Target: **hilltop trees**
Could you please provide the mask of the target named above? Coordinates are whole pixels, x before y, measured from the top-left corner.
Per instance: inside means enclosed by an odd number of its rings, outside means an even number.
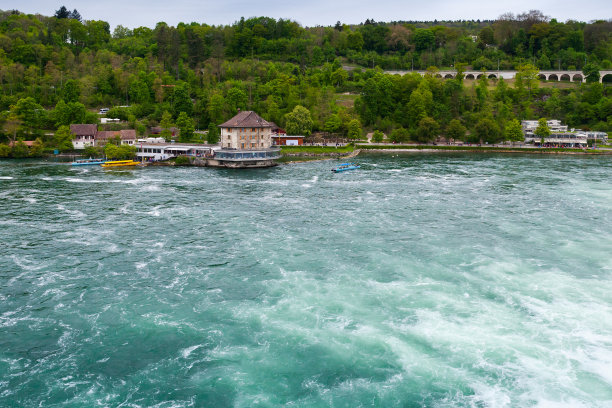
[[[45,143],[59,143],[43,135],[73,123],[98,123],[97,109],[104,106],[112,107],[107,116],[120,119],[137,128],[140,135],[148,127],[160,126],[165,129],[180,123],[188,136],[191,128],[209,129],[208,140],[216,140],[217,126],[242,109],[251,109],[293,133],[307,135],[321,130],[355,139],[378,128],[396,142],[412,139],[429,140],[441,133],[452,140],[481,135],[484,141],[519,138],[515,120],[552,116],[574,127],[612,130],[611,98],[606,76],[603,84],[598,84],[599,71],[612,68],[610,22],[598,21],[592,23],[558,22],[536,11],[515,15],[506,14],[493,21],[392,22],[387,23],[368,20],[363,24],[308,28],[290,20],[263,17],[245,18],[228,27],[194,23],[133,28],[118,27],[111,33],[108,23],[97,20],[81,21],[78,12],[62,7],[51,17],[0,11],[0,113],[3,129],[0,142],[41,136]],[[539,85],[538,68],[582,70],[589,84]],[[488,78],[463,81],[463,71],[478,68],[519,69],[515,82],[498,80],[495,87]],[[426,74],[391,75],[384,70],[427,70]],[[456,79],[440,78],[440,71],[456,68]]]

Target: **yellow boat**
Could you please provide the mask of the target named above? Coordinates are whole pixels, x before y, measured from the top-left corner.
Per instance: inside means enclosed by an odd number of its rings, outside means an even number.
[[[101,164],[101,167],[112,167],[131,166],[135,166],[141,163],[138,162],[133,160],[122,160],[120,161],[106,161],[105,163]]]

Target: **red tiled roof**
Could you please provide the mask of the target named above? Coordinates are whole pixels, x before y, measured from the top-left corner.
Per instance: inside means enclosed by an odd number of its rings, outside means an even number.
[[[107,140],[111,138],[113,138],[120,135],[119,131],[98,131],[96,134],[95,139],[98,140]]]
[[[236,115],[232,118],[219,126],[219,127],[232,128],[271,128],[272,126],[269,122],[259,116],[259,115],[252,111],[241,111]]]
[[[125,140],[136,139],[136,133],[135,129],[125,129],[120,131],[120,135],[122,140]]]
[[[107,140],[118,136],[122,140],[127,140],[136,139],[136,131],[133,129],[126,129],[128,130],[112,131],[100,131],[96,133],[95,140]]]
[[[31,147],[35,144],[35,141],[22,141],[26,146]],[[11,148],[14,145],[12,141],[8,143]],[[18,141],[15,144],[20,142]]]
[[[70,125],[70,132],[77,136],[91,135],[95,135],[97,130],[97,125],[93,124],[74,124]]]

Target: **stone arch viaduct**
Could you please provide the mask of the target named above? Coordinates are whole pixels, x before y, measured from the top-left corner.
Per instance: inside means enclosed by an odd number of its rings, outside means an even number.
[[[543,70],[538,72],[538,77],[542,80],[553,81],[586,82],[586,80],[582,71],[570,71],[548,70]],[[484,75],[491,79],[500,79],[498,78],[510,79],[515,78],[518,71],[478,71],[470,70],[464,72],[464,79],[476,79],[480,78]],[[435,73],[435,77],[446,78],[455,78],[457,72],[453,70],[442,70]],[[599,83],[603,83],[604,79],[612,81],[612,70],[601,70]],[[385,71],[386,73],[403,75],[408,73],[415,72],[424,75],[428,72],[426,71]]]

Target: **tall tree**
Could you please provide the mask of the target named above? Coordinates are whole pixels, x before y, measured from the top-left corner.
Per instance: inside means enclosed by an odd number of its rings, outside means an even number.
[[[523,129],[522,131],[521,123],[516,119],[512,119],[506,123],[505,129],[504,134],[505,132],[505,140],[513,142],[524,141]]]
[[[54,16],[59,19],[65,19],[70,18],[71,13],[65,6],[61,6],[55,13]]]
[[[540,118],[538,121],[538,125],[534,132],[535,135],[540,138],[542,142],[543,142],[545,138],[549,137],[551,133],[549,126],[548,126],[546,118]]]
[[[292,112],[286,114],[284,120],[285,118],[285,127],[288,134],[293,135],[303,135],[307,136],[312,133],[313,123],[310,112],[308,109],[300,105],[297,105]]]

